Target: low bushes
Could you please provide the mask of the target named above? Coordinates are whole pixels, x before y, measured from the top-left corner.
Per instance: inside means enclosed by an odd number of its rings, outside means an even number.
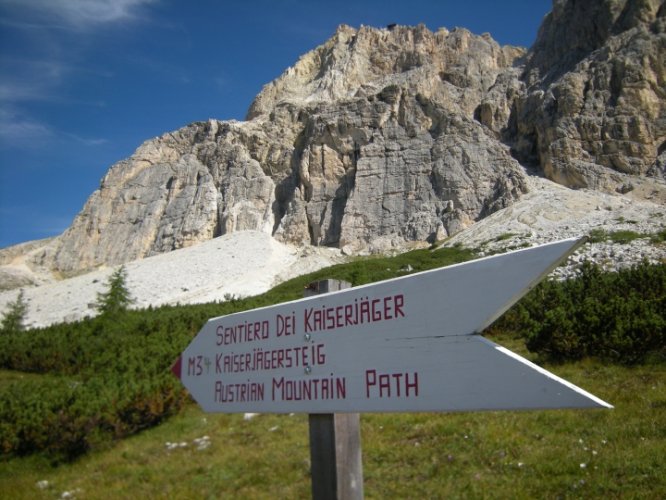
[[[179,381],[169,373],[169,367],[203,323],[200,312],[167,308],[149,312],[128,312],[113,318],[101,318],[24,332],[0,334],[0,368],[43,374],[39,378],[28,377],[0,385],[0,449],[3,454],[25,454],[44,450],[59,458],[70,459],[108,440],[123,437],[155,424],[179,410],[186,398],[186,393]]]
[[[578,278],[561,282],[545,281],[537,287],[507,313],[494,327],[495,331],[510,331],[525,337],[528,349],[551,361],[575,360],[590,357],[626,364],[640,363],[649,359],[666,361],[666,321],[664,315],[666,308],[666,265],[652,265],[644,262],[631,268],[614,273],[604,272],[597,266],[588,263],[582,264]]]
[[[47,377],[43,380],[35,381],[16,382],[4,388],[2,396],[4,403],[0,409],[0,451],[4,454],[25,454],[46,449],[57,459],[71,459],[110,439],[121,438],[157,423],[180,408],[185,398],[184,391],[176,385],[176,381],[160,376],[137,382],[125,377],[106,372],[103,377],[94,377],[83,382],[73,379],[58,377]]]

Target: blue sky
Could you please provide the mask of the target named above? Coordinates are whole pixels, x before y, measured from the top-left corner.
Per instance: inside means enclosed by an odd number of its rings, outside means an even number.
[[[327,40],[341,22],[358,28],[361,24],[380,27],[393,23],[408,25],[425,24],[429,29],[464,27],[478,34],[488,32],[501,44],[531,46],[544,15],[551,9],[551,0],[401,0],[347,0],[341,1],[289,0],[0,0],[0,247],[60,234],[71,222],[112,164],[129,156],[143,141],[201,119],[243,119],[251,102],[262,86],[281,74],[303,54]]]

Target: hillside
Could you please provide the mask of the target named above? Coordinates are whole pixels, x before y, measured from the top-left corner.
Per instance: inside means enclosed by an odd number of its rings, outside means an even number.
[[[237,497],[307,496],[310,478],[306,418],[298,415],[209,415],[188,403],[182,386],[167,369],[208,317],[300,297],[305,284],[326,274],[358,284],[465,260],[472,254],[454,248],[435,251],[418,250],[390,258],[377,258],[338,266],[293,280],[257,298],[200,306],[165,307],[25,332],[8,332],[0,338],[0,390],[5,404],[0,406],[0,444],[5,455],[0,466],[0,484],[12,498],[70,497],[115,498],[137,495],[190,497],[227,495]],[[484,335],[545,365],[549,369],[614,404],[614,410],[363,415],[364,486],[367,496],[387,497],[483,495],[492,490],[499,497],[527,496],[570,497],[622,496],[660,497],[664,487],[664,402],[666,383],[664,368],[664,266],[642,265],[628,272],[603,273],[587,267],[580,279],[548,283],[534,290]],[[567,328],[560,329],[563,307],[568,315]]]

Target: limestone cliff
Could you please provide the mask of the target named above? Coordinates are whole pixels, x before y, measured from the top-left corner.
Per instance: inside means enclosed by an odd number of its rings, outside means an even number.
[[[628,192],[639,185],[647,196],[663,196],[663,184],[645,183],[644,176],[660,179],[666,178],[666,6],[662,0],[604,0],[590,1],[556,0],[553,5],[553,10],[545,19],[527,61],[522,79],[527,89],[514,103],[510,135],[517,157],[523,161],[538,163],[547,177],[569,187],[586,187],[611,191]]]
[[[263,231],[284,242],[374,251],[444,238],[513,203],[527,191],[526,172],[541,173],[564,186],[624,193],[664,201],[666,169],[666,6],[657,0],[555,0],[530,51],[498,44],[488,35],[475,35],[464,29],[429,31],[425,26],[377,28],[340,26],[329,40],[304,56],[261,91],[249,108],[246,120],[198,122],[144,143],[130,158],[114,164],[68,230],[42,252],[33,249],[30,259],[64,273],[119,263],[195,244],[230,232],[247,229]]]
[[[440,239],[509,204],[525,191],[524,173],[494,132],[474,119],[475,111],[502,74],[510,74],[508,89],[515,79],[514,61],[525,51],[496,44],[489,36],[476,36],[464,30],[430,32],[425,26],[382,29],[340,27],[331,39],[303,57],[274,82],[267,85],[251,105],[246,122],[200,122],[144,143],[133,156],[113,166],[63,237],[55,256],[55,268],[65,272],[122,262],[191,245],[239,229],[257,229],[273,234],[283,242],[380,250],[410,242]],[[506,97],[496,100],[500,122],[508,117],[511,101]]]

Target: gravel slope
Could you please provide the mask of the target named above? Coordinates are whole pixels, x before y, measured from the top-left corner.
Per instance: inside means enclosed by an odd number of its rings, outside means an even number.
[[[195,246],[128,263],[125,267],[128,275],[128,287],[138,307],[145,307],[149,305],[205,303],[224,299],[225,295],[248,296],[262,293],[278,282],[334,264],[343,260],[339,250],[324,248],[307,248],[301,249],[279,243],[265,233],[256,231],[243,231],[229,234]],[[42,326],[63,321],[71,321],[95,314],[93,305],[99,292],[104,290],[109,276],[114,270],[109,268],[57,282],[24,289],[25,297],[29,303],[27,326]],[[4,311],[8,302],[15,300],[18,290],[0,293],[0,311]]]

